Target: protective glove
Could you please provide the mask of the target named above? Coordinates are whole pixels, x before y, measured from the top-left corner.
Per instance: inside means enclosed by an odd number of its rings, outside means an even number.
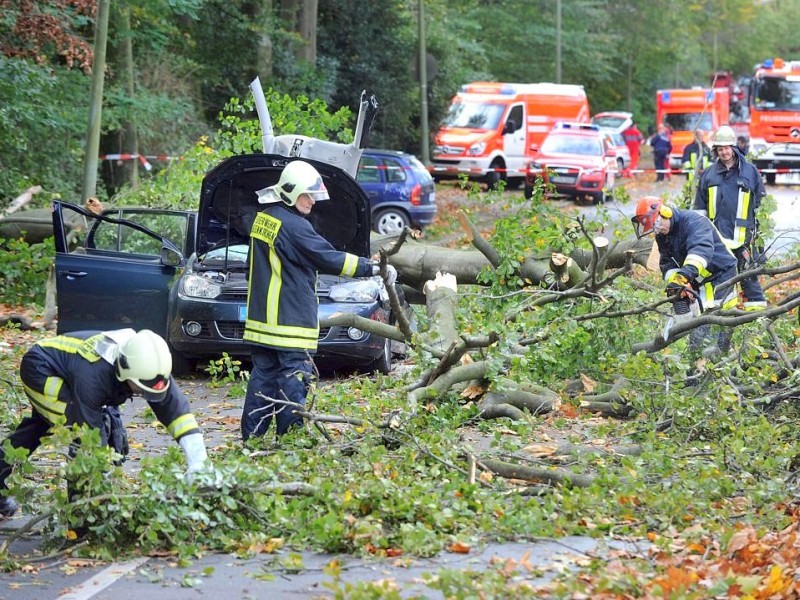
[[[688,279],[682,272],[675,272],[670,276],[665,290],[668,297],[672,297],[675,296],[684,298],[691,296],[687,290],[689,283]]]
[[[387,275],[385,282],[387,286],[393,286],[397,279],[397,270],[391,265],[387,263],[386,268]],[[376,264],[372,264],[372,276],[380,275],[380,265]]]
[[[185,454],[187,464],[186,479],[190,484],[194,479],[195,474],[205,468],[209,462],[206,449],[201,432],[182,436],[178,442]]]

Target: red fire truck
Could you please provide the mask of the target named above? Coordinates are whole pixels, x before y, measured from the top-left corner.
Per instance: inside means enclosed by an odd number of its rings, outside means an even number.
[[[764,173],[767,183],[774,184],[776,173],[800,168],[800,61],[785,61],[779,58],[767,60],[757,66],[751,84],[749,96],[750,128],[750,150],[753,155],[753,161],[757,168]]]

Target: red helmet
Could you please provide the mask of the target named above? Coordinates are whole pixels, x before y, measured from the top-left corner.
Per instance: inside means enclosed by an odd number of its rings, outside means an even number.
[[[662,210],[663,202],[660,198],[653,196],[646,196],[639,200],[637,204],[635,216],[630,218],[638,239],[650,233],[654,230],[656,220],[660,213],[666,217],[671,216],[671,210],[669,215],[664,215]]]

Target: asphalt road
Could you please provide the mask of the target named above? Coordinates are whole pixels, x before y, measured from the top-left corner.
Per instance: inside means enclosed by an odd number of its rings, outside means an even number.
[[[533,583],[544,582],[562,569],[568,569],[591,556],[606,556],[613,549],[624,545],[619,541],[599,541],[588,538],[566,538],[525,543],[489,544],[465,554],[445,553],[432,559],[401,558],[366,560],[346,556],[300,553],[300,563],[293,562],[290,549],[242,560],[228,554],[211,554],[186,567],[178,567],[170,557],[144,557],[107,564],[69,558],[62,555],[33,562],[26,568],[10,573],[0,573],[0,600],[45,600],[131,599],[176,600],[192,598],[255,598],[269,595],[275,598],[308,598],[331,597],[334,593],[324,585],[332,581],[321,569],[335,558],[342,564],[342,582],[393,580],[402,591],[403,598],[418,595],[431,598],[442,598],[422,583],[423,575],[443,568],[481,571],[499,559],[512,561],[520,567],[520,579]],[[209,446],[237,443],[241,400],[222,397],[205,379],[180,381],[192,400],[193,408],[204,428]],[[778,184],[767,188],[777,201],[775,251],[786,252],[800,240],[800,182],[779,176]],[[130,403],[124,407],[123,415],[136,448],[125,467],[134,473],[142,455],[158,452],[171,441],[167,435],[158,432],[141,418],[142,404]],[[631,187],[631,196],[635,200],[641,195],[675,193],[683,182],[678,177],[659,184],[646,180],[637,180]],[[39,537],[35,534],[17,541],[10,548],[19,556],[37,556]],[[0,525],[0,540],[32,518],[30,514],[23,514]],[[620,206],[605,205],[622,219],[628,219],[636,206],[634,201]],[[594,207],[582,206],[574,209],[591,216]]]

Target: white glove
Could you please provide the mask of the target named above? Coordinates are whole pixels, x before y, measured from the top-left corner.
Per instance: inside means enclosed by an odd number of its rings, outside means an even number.
[[[393,286],[397,279],[397,270],[391,265],[387,263],[386,268],[387,275],[385,282],[387,286]],[[380,265],[376,264],[372,264],[372,272],[373,276],[380,275]]]
[[[208,457],[202,434],[200,433],[195,433],[180,437],[179,443],[186,457],[187,464],[186,479],[191,483],[196,473],[204,468],[208,462]]]

